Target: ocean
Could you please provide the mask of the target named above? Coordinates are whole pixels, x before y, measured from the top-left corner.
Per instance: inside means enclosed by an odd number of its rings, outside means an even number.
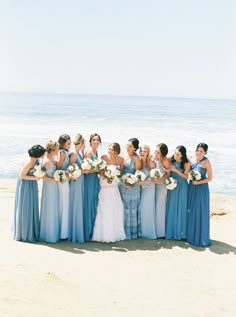
[[[45,145],[48,140],[58,140],[59,135],[66,133],[72,137],[79,132],[85,137],[87,146],[90,134],[96,132],[102,137],[102,144],[99,151],[101,155],[107,152],[109,143],[114,142],[120,143],[123,154],[128,138],[137,137],[141,144],[148,144],[153,152],[157,144],[162,142],[167,144],[169,149],[169,155],[173,154],[177,145],[184,145],[187,149],[189,157],[194,157],[196,145],[200,142],[208,143],[209,149],[207,156],[211,162],[213,170],[213,181],[209,184],[211,193],[236,195],[236,184],[235,180],[236,170],[235,158],[236,154],[236,100],[221,100],[173,98],[119,96],[106,96],[62,94],[0,93],[0,124],[1,128],[0,141],[0,178],[17,178],[27,153],[28,148],[35,144]]]

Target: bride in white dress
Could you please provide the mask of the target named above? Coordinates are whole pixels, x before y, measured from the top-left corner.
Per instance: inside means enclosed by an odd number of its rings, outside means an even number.
[[[105,242],[109,243],[126,239],[124,228],[123,209],[123,205],[118,187],[118,182],[116,178],[111,181],[104,177],[102,172],[100,178],[100,184],[101,188],[99,194],[97,213],[95,223],[92,240],[94,241]],[[101,156],[105,160],[108,165],[118,166],[122,172],[124,165],[124,159],[119,156],[120,151],[120,147],[118,143],[113,143],[109,145],[108,155]]]

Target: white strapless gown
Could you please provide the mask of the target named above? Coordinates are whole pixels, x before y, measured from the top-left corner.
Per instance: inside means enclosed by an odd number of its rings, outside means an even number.
[[[113,242],[122,240],[126,239],[124,228],[123,205],[118,187],[117,179],[110,184],[102,177],[100,177],[100,184],[101,188],[99,194],[97,213],[94,228],[92,240],[102,242]]]

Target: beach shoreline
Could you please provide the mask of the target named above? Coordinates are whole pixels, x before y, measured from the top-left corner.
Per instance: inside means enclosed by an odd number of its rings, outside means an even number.
[[[74,316],[155,316],[159,315],[164,316],[235,316],[236,310],[234,303],[236,278],[234,273],[236,261],[236,238],[235,234],[236,216],[235,208],[236,196],[232,196],[211,194],[211,233],[212,245],[208,248],[192,247],[184,241],[177,241],[161,239],[154,240],[140,239],[107,244],[103,243],[89,242],[83,244],[61,241],[55,244],[39,243],[25,243],[14,240],[11,233],[11,225],[13,213],[16,179],[0,179],[0,199],[1,203],[0,222],[0,242],[2,254],[0,258],[0,277],[1,285],[0,304],[0,316],[16,317],[27,316],[41,317],[45,314],[54,317],[69,315]],[[40,194],[42,182],[39,181]]]

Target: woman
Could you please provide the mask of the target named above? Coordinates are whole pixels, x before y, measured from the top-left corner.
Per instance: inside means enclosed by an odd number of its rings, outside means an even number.
[[[167,198],[166,219],[166,239],[173,239],[177,240],[186,239],[187,219],[187,202],[188,188],[188,184],[187,180],[190,169],[190,163],[187,157],[186,151],[185,147],[181,145],[177,147],[174,154],[171,159],[171,166],[170,168],[172,177],[177,180],[177,186],[172,190],[168,190]]]
[[[84,176],[82,173],[76,180],[70,179],[70,193],[69,198],[70,196],[69,202],[70,200],[69,207],[69,241],[84,243],[83,213],[83,205],[84,183]],[[83,159],[84,153],[83,153],[85,145],[85,141],[82,135],[78,134],[74,137],[73,142],[75,146],[75,152],[72,152],[70,156],[70,164],[76,163],[80,168],[81,160]]]
[[[208,184],[212,179],[212,168],[210,162],[205,155],[207,154],[208,149],[208,145],[204,143],[199,143],[196,148],[196,155],[197,161],[191,165],[190,170],[197,170],[201,176],[201,180],[190,180],[189,186],[188,203],[188,211],[187,234],[187,242],[192,245],[205,247],[210,245],[210,205],[209,188]]]
[[[85,241],[88,241],[92,239],[94,225],[98,203],[98,194],[100,189],[98,175],[96,170],[85,170],[84,181],[84,214],[83,212],[84,220],[84,229]],[[98,148],[101,143],[101,137],[96,133],[91,135],[89,140],[90,144],[90,149],[86,152],[85,157],[95,161],[98,157]]]
[[[156,149],[154,155],[154,159],[155,167],[160,170],[160,171],[163,175],[162,177],[158,178],[152,178],[152,181],[156,184],[155,197],[156,205],[155,209],[156,219],[156,224],[155,222],[157,238],[161,238],[165,237],[165,225],[166,209],[167,193],[167,189],[163,181],[170,176],[170,172],[168,171],[170,167],[170,165],[169,161],[166,156],[168,153],[168,148],[166,144],[162,143],[161,143],[156,146]]]
[[[34,242],[38,240],[39,236],[39,216],[38,193],[38,189],[37,178],[34,174],[34,166],[39,163],[39,159],[43,156],[45,152],[45,148],[40,145],[33,145],[28,151],[28,157],[20,174],[17,183],[15,197],[14,215],[13,226],[13,235],[16,240],[21,241]]]
[[[120,181],[120,187],[119,187],[121,195],[123,201],[124,211],[124,220],[125,232],[127,240],[135,239],[141,236],[141,230],[140,207],[140,186],[136,184],[128,187]],[[127,174],[125,173],[135,174],[136,170],[140,170],[141,166],[141,162],[139,156],[135,153],[139,147],[139,140],[136,138],[129,139],[126,147],[127,153],[127,157],[125,158],[124,167],[122,174],[123,175]]]
[[[123,210],[123,206],[119,191],[118,186],[117,178],[111,179],[106,179],[104,173],[101,173],[100,179],[100,183],[101,189],[99,193],[98,206],[96,219],[95,223],[93,236],[92,240],[96,241],[105,242],[113,242],[123,240],[126,238],[124,230]],[[102,156],[102,158],[107,164],[107,166],[117,166],[122,171],[124,164],[124,159],[119,156],[120,152],[120,145],[117,143],[113,143],[109,145],[108,155]]]
[[[155,163],[151,161],[150,156],[150,148],[147,144],[140,147],[139,155],[141,160],[141,170],[147,177],[141,187],[140,213],[141,215],[141,233],[143,237],[150,239],[156,239],[155,216],[155,183],[151,182],[150,171],[151,169],[155,168]]]
[[[57,182],[54,179],[53,175],[56,169],[56,158],[58,154],[59,150],[59,144],[54,141],[49,141],[46,146],[46,151],[47,153],[45,158],[43,164],[46,170],[47,179],[44,179],[43,182],[41,202],[40,221],[40,241],[55,243],[60,240],[60,227],[59,204],[59,194]]]
[[[59,200],[60,222],[60,239],[65,240],[68,238],[69,225],[68,220],[69,222],[69,183],[68,179],[64,182],[58,182],[59,196]],[[69,152],[71,144],[71,140],[69,135],[65,134],[64,134],[60,136],[58,140],[60,152],[59,150],[59,158],[57,162],[56,161],[57,169],[60,170],[66,170],[69,164],[69,157],[70,153]]]

